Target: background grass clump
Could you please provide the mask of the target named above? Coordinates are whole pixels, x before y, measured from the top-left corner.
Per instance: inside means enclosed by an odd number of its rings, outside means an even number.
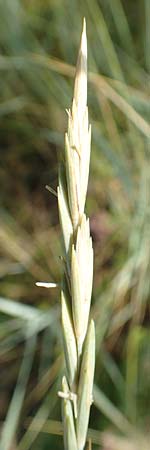
[[[88,100],[90,120],[92,124],[92,148],[90,178],[86,209],[89,217],[95,257],[94,274],[94,287],[92,299],[92,314],[95,320],[97,341],[94,398],[90,423],[93,448],[114,450],[148,448],[150,397],[150,342],[149,319],[150,277],[150,109],[150,54],[149,37],[150,5],[148,0],[132,2],[128,0],[83,0],[36,1],[0,0],[0,87],[1,211],[0,224],[1,258],[0,267],[1,287],[0,310],[0,367],[1,375],[0,420],[2,433],[1,442],[2,450],[46,450],[53,447],[62,449],[60,401],[57,396],[64,368],[62,353],[60,321],[60,294],[58,289],[49,291],[35,287],[36,280],[59,282],[61,278],[61,242],[56,197],[44,189],[49,184],[55,192],[58,182],[58,164],[64,147],[64,133],[67,127],[67,116],[64,111],[72,101],[73,79],[83,15],[87,21],[89,78],[88,83]]]

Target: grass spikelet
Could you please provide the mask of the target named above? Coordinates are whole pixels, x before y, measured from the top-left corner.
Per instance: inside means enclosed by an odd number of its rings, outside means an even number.
[[[89,322],[93,274],[93,254],[92,241],[90,235],[89,223],[84,212],[88,182],[90,155],[91,131],[88,121],[87,94],[87,51],[86,24],[84,19],[76,70],[74,90],[74,96],[71,110],[68,111],[68,130],[65,136],[65,159],[64,166],[59,175],[58,198],[58,203],[62,233],[64,244],[64,257],[65,265],[63,285],[61,294],[63,341],[66,366],[66,377],[63,378],[62,386],[62,390],[59,394],[63,402],[63,415],[64,437],[65,450],[83,450],[85,445],[88,427],[90,408],[92,400],[92,394],[95,360],[95,330],[93,321]]]

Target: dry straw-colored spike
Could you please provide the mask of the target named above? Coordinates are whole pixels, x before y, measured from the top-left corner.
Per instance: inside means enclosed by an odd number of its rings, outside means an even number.
[[[89,320],[93,274],[93,254],[92,241],[90,235],[89,223],[84,212],[87,191],[90,157],[91,129],[88,122],[87,93],[87,51],[86,24],[84,19],[75,78],[74,95],[71,110],[68,111],[68,130],[65,136],[65,161],[61,167],[59,175],[58,198],[58,206],[64,246],[64,273],[61,296],[62,320],[62,329],[64,350],[66,365],[66,377],[63,377],[62,386],[62,391],[58,394],[62,397],[63,407],[63,416],[64,440],[65,450],[83,450],[85,446],[89,420],[90,408],[92,401],[92,394],[95,360],[95,333],[94,322]]]

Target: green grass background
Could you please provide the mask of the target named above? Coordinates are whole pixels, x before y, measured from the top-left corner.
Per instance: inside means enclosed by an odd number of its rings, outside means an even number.
[[[59,289],[45,290],[34,285],[37,280],[59,282],[61,278],[61,240],[56,197],[44,189],[49,184],[55,192],[58,181],[58,166],[64,144],[64,135],[67,125],[67,115],[65,111],[72,102],[74,67],[76,63],[83,15],[87,22],[89,79],[88,84],[88,96],[89,114],[92,125],[92,149],[90,175],[86,210],[90,220],[95,255],[94,270],[94,282],[91,313],[95,320],[97,341],[94,395],[90,424],[93,449],[111,450],[146,449],[149,441],[150,397],[150,339],[149,316],[150,280],[150,24],[150,0],[0,0],[0,168],[1,190],[0,238],[1,245],[0,278],[1,283],[0,314],[0,406],[1,450],[34,450],[63,449],[61,430],[61,408],[57,393],[60,388],[64,365],[61,337]]]

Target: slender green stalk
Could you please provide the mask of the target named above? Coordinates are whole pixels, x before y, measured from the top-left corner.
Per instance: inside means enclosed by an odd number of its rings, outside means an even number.
[[[62,321],[63,341],[66,365],[66,376],[63,377],[62,384],[62,392],[58,393],[62,397],[63,407],[63,416],[64,438],[65,450],[83,450],[85,445],[88,427],[90,408],[92,401],[92,395],[95,360],[95,330],[93,320],[89,320],[93,274],[93,254],[92,241],[90,235],[89,222],[84,212],[87,191],[90,157],[91,129],[88,122],[87,93],[87,50],[86,25],[84,20],[76,71],[72,108],[68,112],[68,130],[65,136],[65,150],[64,159],[61,165],[59,175],[58,198],[58,203],[64,248],[64,274],[61,293]]]

